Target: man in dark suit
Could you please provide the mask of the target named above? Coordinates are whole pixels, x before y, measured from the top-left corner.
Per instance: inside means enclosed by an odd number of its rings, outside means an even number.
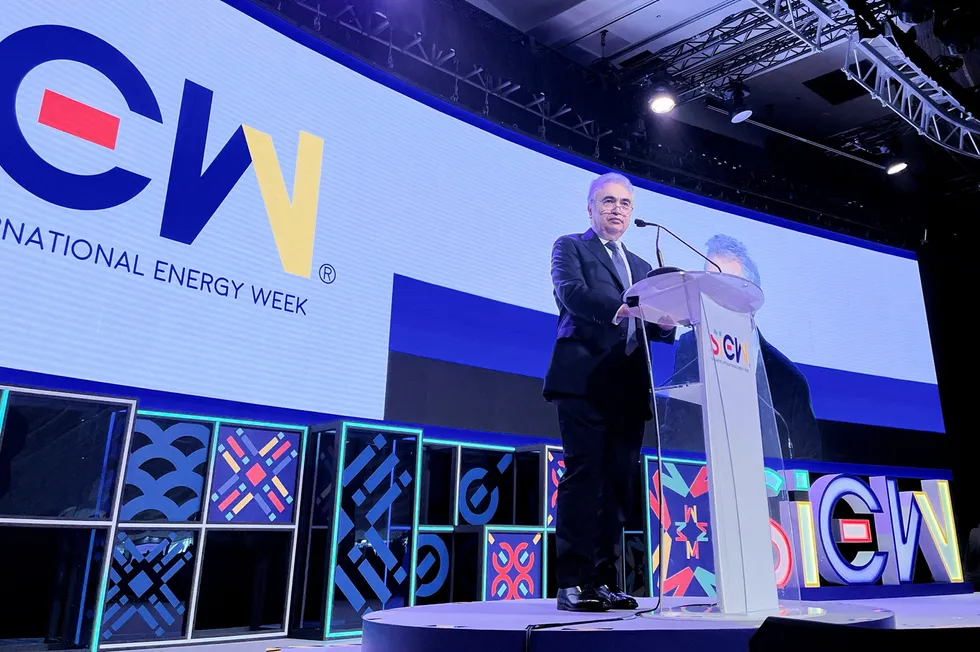
[[[781,454],[784,459],[803,459],[820,461],[822,457],[822,442],[816,418],[813,411],[808,383],[805,376],[793,362],[766,340],[760,331],[759,336],[762,364],[758,378],[759,388],[759,402],[764,441],[773,445],[765,451],[767,455],[774,455],[776,436],[780,442]],[[672,400],[667,403],[660,433],[662,447],[670,450],[703,452],[704,446],[701,410],[698,406],[678,400]],[[761,279],[757,266],[742,243],[730,236],[718,234],[706,242],[706,254],[711,263],[705,263],[705,271],[713,271],[719,268],[725,273],[743,277],[761,287]],[[697,348],[696,340],[693,331],[682,335],[678,340],[675,352],[674,373],[667,384],[675,385],[698,381]],[[764,415],[775,412],[774,419]]]
[[[619,588],[616,570],[624,521],[636,494],[640,452],[645,422],[652,417],[650,381],[643,349],[643,324],[622,300],[624,290],[647,275],[652,266],[622,246],[620,239],[628,227],[633,209],[633,187],[623,175],[611,173],[598,177],[590,186],[587,208],[592,228],[581,235],[563,235],[553,246],[551,272],[559,314],[557,339],[544,384],[544,397],[556,405],[563,447],[566,472],[558,488],[556,529],[558,594],[558,609],[576,611],[604,611],[608,609],[637,609],[637,602]],[[660,325],[646,324],[646,333],[651,340],[673,341],[673,323],[665,316]]]

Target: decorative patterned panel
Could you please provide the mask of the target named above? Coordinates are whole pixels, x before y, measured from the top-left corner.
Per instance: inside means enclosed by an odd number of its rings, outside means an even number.
[[[458,493],[459,522],[476,526],[494,522],[512,523],[512,505],[508,498],[505,502],[505,509],[501,507],[501,494],[505,492],[508,496],[512,496],[513,476],[515,470],[513,453],[503,453],[463,447],[461,451],[463,458]]]
[[[200,520],[212,426],[199,422],[159,418],[140,417],[136,420],[130,454],[128,460],[120,521],[150,521],[187,522]]]
[[[436,599],[441,595],[447,593],[443,588],[448,588],[447,582],[451,565],[453,561],[450,555],[450,540],[451,534],[433,533],[421,533],[418,537],[418,553],[416,597],[419,603],[438,603],[448,601],[448,594],[442,600]]]
[[[290,523],[292,519],[301,433],[296,431],[285,431],[243,427],[229,424],[221,426],[214,466],[208,518],[210,522],[261,523]]]
[[[191,532],[137,531],[119,531],[113,549],[102,623],[102,640],[115,642],[132,641],[149,641],[180,638],[185,634],[186,611],[189,599],[194,556],[196,552],[195,534]]]
[[[488,528],[486,535],[484,567],[485,579],[484,600],[493,601],[529,599],[542,597],[543,537],[542,532],[501,532]]]
[[[716,589],[709,523],[709,506],[707,468],[703,463],[687,463],[663,462],[664,477],[660,479],[656,460],[651,460],[648,465],[650,524],[654,544],[651,561],[654,596],[660,588],[659,548],[663,545],[663,560],[667,566],[663,589],[666,595],[715,597]],[[663,517],[664,533],[659,547],[655,541],[660,521],[657,511],[661,486],[664,493]]]
[[[563,457],[563,451],[559,449],[548,448],[546,450],[547,462],[545,483],[547,500],[546,506],[545,523],[547,527],[555,527],[557,495],[558,486],[565,472],[565,465]]]
[[[375,610],[409,605],[411,575],[411,532],[415,517],[415,493],[418,435],[401,431],[349,427],[346,430],[341,477],[341,500],[337,523],[334,581],[328,616],[328,629],[332,632],[360,630],[360,617]]]

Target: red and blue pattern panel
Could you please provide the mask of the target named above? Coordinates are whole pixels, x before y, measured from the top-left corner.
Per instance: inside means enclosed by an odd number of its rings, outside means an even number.
[[[486,533],[484,569],[486,579],[483,600],[494,601],[530,599],[542,597],[543,535],[540,531],[518,532],[502,532],[489,529]]]
[[[233,425],[221,425],[213,472],[212,489],[210,497],[209,522],[262,523],[292,523],[301,433],[296,431],[249,428]]]
[[[558,486],[565,472],[565,465],[563,457],[563,453],[562,449],[546,448],[546,455],[547,463],[546,472],[545,493],[546,497],[545,522],[545,527],[555,527],[557,496]]]

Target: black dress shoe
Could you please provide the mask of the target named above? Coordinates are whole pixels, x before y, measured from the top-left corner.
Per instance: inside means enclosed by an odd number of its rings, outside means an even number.
[[[590,586],[575,586],[573,587],[558,589],[557,600],[557,606],[559,610],[579,612],[598,612],[607,611],[611,606],[597,594],[596,589]]]
[[[618,610],[634,610],[638,609],[638,603],[634,598],[621,590],[616,586],[603,585],[596,589],[596,594],[603,600],[609,603],[611,609]]]

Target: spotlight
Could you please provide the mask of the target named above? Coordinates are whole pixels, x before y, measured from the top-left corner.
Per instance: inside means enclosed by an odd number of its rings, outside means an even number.
[[[739,124],[752,117],[753,111],[746,106],[745,101],[745,97],[749,95],[749,90],[744,84],[738,83],[733,86],[731,94],[730,106],[728,110],[732,124]]]
[[[676,94],[672,85],[665,80],[653,82],[648,98],[648,106],[655,114],[664,114],[668,113],[674,109],[676,105]]]
[[[886,162],[886,173],[891,176],[901,173],[908,168],[908,162],[896,157],[891,157]]]
[[[734,124],[738,124],[748,119],[752,116],[753,112],[751,109],[745,108],[740,109],[734,109],[731,113],[731,122]]]
[[[668,113],[674,109],[676,105],[676,101],[672,93],[667,90],[661,90],[654,93],[651,97],[649,104],[651,110],[655,113],[660,114],[664,114]]]

